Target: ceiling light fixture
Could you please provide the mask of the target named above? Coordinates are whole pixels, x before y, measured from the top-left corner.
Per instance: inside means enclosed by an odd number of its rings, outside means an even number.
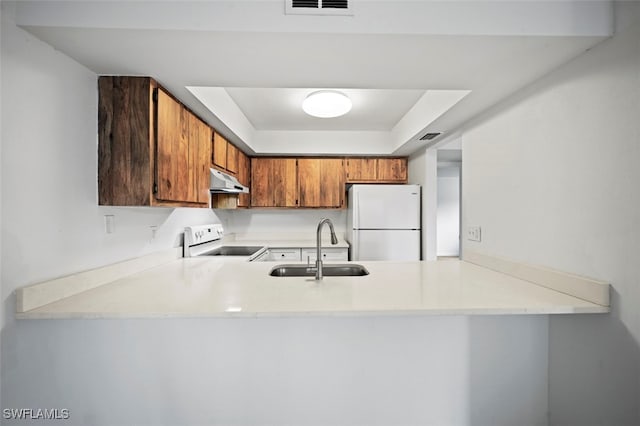
[[[348,96],[341,92],[333,90],[321,90],[310,93],[305,99],[302,104],[303,111],[312,116],[322,118],[330,118],[342,116],[350,111],[352,107],[352,103]]]

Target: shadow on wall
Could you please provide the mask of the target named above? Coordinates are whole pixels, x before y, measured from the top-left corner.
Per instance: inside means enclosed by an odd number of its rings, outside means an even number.
[[[547,425],[548,404],[548,316],[473,316],[468,318],[469,334],[469,350],[468,425],[479,426],[538,426]]]
[[[549,393],[550,425],[567,426],[611,425],[620,426],[638,426],[640,418],[640,345],[619,317],[620,294],[612,290],[611,301],[613,312],[609,315],[580,315],[552,316],[550,320],[549,345],[550,358],[549,363],[550,386]]]

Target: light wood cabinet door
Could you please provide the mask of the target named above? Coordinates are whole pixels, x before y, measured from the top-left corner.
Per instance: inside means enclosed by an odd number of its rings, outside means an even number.
[[[188,111],[163,90],[158,88],[157,95],[157,149],[156,153],[157,187],[156,198],[160,200],[173,201],[194,201],[190,183],[189,178],[189,158]]]
[[[342,207],[344,196],[344,165],[342,159],[298,159],[299,207],[320,207],[337,208]]]
[[[248,156],[241,151],[239,151],[238,156],[238,172],[237,177],[240,183],[248,187],[250,186],[251,178],[250,180],[251,171],[250,160]],[[238,195],[238,200],[237,207],[249,207],[251,199],[250,194],[242,193]]]
[[[209,199],[210,175],[210,165],[212,149],[212,131],[210,127],[193,114],[189,115],[189,146],[191,159],[189,169],[192,174],[191,178],[193,191],[192,199],[199,203],[208,203]]]
[[[297,195],[298,191],[297,180],[297,172],[296,159],[290,158],[262,158],[258,157],[251,160],[251,207],[296,207],[298,202]]]
[[[377,178],[377,158],[348,158],[346,161],[346,182],[364,182],[375,181]]]
[[[274,204],[274,200],[270,190],[272,170],[272,159],[268,158],[253,158],[251,161],[251,185],[250,189],[251,205],[253,207],[269,207]]]
[[[227,143],[227,153],[226,170],[231,174],[237,176],[239,169],[239,151],[237,147],[230,143]]]
[[[387,182],[407,182],[407,158],[379,158],[378,161],[377,180]]]
[[[292,158],[276,158],[273,164],[273,180],[272,189],[274,197],[274,207],[294,207],[298,205],[298,193],[297,170],[297,160]]]
[[[223,136],[216,132],[214,132],[213,137],[213,154],[212,163],[213,165],[226,170],[227,166],[227,156],[228,142]]]

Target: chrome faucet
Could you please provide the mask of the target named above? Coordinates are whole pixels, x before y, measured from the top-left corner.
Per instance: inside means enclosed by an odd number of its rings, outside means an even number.
[[[338,243],[338,241],[334,229],[334,227],[330,219],[324,217],[319,223],[317,229],[317,246],[316,248],[317,252],[317,256],[315,268],[316,268],[315,280],[323,280],[323,266],[321,250],[321,233],[323,225],[326,223],[329,225],[331,236],[331,244],[334,245]]]

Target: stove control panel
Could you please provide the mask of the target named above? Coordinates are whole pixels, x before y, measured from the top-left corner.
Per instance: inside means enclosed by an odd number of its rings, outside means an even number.
[[[184,246],[188,247],[201,244],[219,240],[224,236],[224,230],[221,224],[212,224],[210,225],[203,225],[187,227],[185,229]]]

